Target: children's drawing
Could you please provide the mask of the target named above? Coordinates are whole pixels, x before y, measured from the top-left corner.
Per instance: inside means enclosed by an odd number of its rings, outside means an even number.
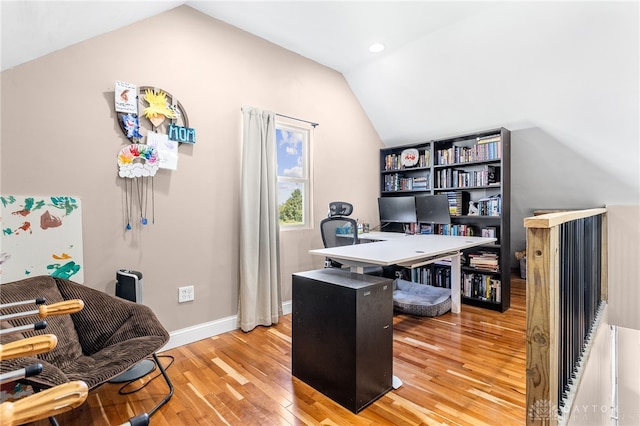
[[[154,147],[142,144],[132,144],[122,148],[118,155],[119,176],[125,178],[130,178],[154,176],[159,168],[159,159],[157,151]]]
[[[115,99],[115,108],[116,112],[138,114],[137,104],[138,106],[137,93],[137,86],[134,84],[116,80],[114,89]]]
[[[167,99],[167,95],[162,91],[155,92],[148,89],[145,92],[145,100],[148,102],[149,106],[144,109],[144,114],[146,118],[148,118],[155,127],[159,126],[166,118],[174,119],[176,116],[175,108],[170,105]]]
[[[147,144],[156,148],[159,158],[159,168],[166,169],[175,170],[177,169],[178,153],[178,142],[169,140],[166,134],[161,134],[154,132],[147,132]]]
[[[133,114],[122,115],[122,125],[126,135],[126,137],[134,141],[134,142],[139,141],[143,137],[139,131],[139,121],[137,116]]]
[[[119,176],[125,179],[125,210],[127,222],[125,228],[127,231],[132,229],[132,224],[134,197],[140,210],[140,222],[143,226],[148,224],[147,215],[149,184],[151,183],[152,210],[154,205],[153,182],[153,177],[159,168],[160,160],[157,149],[152,146],[141,144],[132,144],[121,149],[118,156]],[[134,184],[135,186],[135,197],[134,194]]]
[[[0,264],[0,283],[10,282],[37,275],[48,275],[70,279],[79,283],[83,283],[82,223],[80,198],[70,196],[24,196],[0,195],[2,226]]]

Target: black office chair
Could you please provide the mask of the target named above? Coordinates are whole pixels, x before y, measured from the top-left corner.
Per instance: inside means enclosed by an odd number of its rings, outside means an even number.
[[[357,221],[355,219],[348,217],[353,211],[352,204],[345,202],[336,201],[329,204],[329,210],[328,217],[324,219],[320,222],[320,227],[323,243],[325,248],[330,248],[349,245],[359,244]],[[382,276],[383,268],[378,266],[364,267],[364,274]],[[340,268],[344,267],[341,263],[329,258],[325,258],[325,267]]]

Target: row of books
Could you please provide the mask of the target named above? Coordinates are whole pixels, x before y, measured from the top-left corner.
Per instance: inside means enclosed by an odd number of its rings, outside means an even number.
[[[499,303],[501,302],[501,281],[494,276],[486,274],[472,273],[464,273],[461,281],[461,292],[462,296],[469,297],[492,302]]]
[[[460,216],[468,214],[469,206],[470,196],[469,192],[463,191],[451,191],[449,192],[444,192],[438,193],[447,195],[449,206],[449,212],[451,216]]]
[[[390,192],[397,191],[421,191],[430,189],[429,182],[429,173],[423,176],[409,177],[396,173],[395,174],[384,175],[384,191]]]
[[[501,303],[501,283],[500,279],[493,275],[477,273],[463,273],[460,285],[461,295],[465,297],[478,299],[497,303]],[[434,265],[433,268],[429,266],[411,269],[411,281],[422,284],[445,288],[451,288],[451,275],[450,268]]]
[[[385,156],[385,162],[384,169],[385,171],[394,170],[400,170],[408,168],[402,164],[402,158],[400,153],[397,154],[393,153]],[[418,161],[416,165],[411,167],[429,167],[431,163],[430,154],[431,156],[430,149],[424,149],[419,155]]]
[[[479,251],[467,255],[467,266],[474,268],[488,271],[493,272],[499,272],[499,256],[497,252],[489,251]]]
[[[435,265],[433,269],[429,266],[411,269],[411,281],[436,287],[451,288],[450,267],[440,267]]]
[[[435,234],[439,235],[462,236],[472,236],[477,235],[474,227],[470,225],[462,224],[420,224],[420,234]]]
[[[470,170],[444,169],[436,171],[436,177],[435,188],[454,188],[477,187],[484,187],[500,184],[500,168],[496,166],[485,166],[480,170]]]
[[[502,211],[502,200],[501,195],[497,194],[487,198],[480,199],[477,204],[478,215],[487,216],[500,216]]]
[[[449,148],[436,150],[435,155],[436,165],[448,165],[491,160],[496,160],[501,158],[501,149],[500,136],[496,135],[483,138],[478,138],[475,145],[469,146],[453,146]]]

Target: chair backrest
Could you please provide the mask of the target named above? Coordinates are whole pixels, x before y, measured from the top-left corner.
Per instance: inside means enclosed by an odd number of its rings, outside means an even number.
[[[341,246],[357,244],[358,242],[358,233],[356,220],[351,218],[338,216],[336,217],[329,217],[322,220],[320,226],[321,234],[325,248],[329,248]]]
[[[340,201],[334,201],[329,204],[329,208],[328,217],[343,217],[350,216],[353,211],[353,205],[349,203]]]

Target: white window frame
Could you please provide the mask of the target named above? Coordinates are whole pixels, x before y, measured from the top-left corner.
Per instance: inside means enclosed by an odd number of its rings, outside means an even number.
[[[309,229],[313,228],[312,211],[311,207],[313,198],[312,189],[313,185],[311,180],[312,172],[311,166],[312,128],[310,125],[304,125],[294,124],[289,121],[276,118],[276,129],[303,133],[302,151],[303,149],[302,159],[304,172],[302,177],[279,176],[279,173],[277,177],[278,189],[281,182],[288,182],[302,184],[303,197],[302,210],[302,223],[290,224],[286,224],[280,223],[280,230],[288,230]],[[278,200],[279,206],[281,200]],[[276,140],[277,144],[280,141]]]

